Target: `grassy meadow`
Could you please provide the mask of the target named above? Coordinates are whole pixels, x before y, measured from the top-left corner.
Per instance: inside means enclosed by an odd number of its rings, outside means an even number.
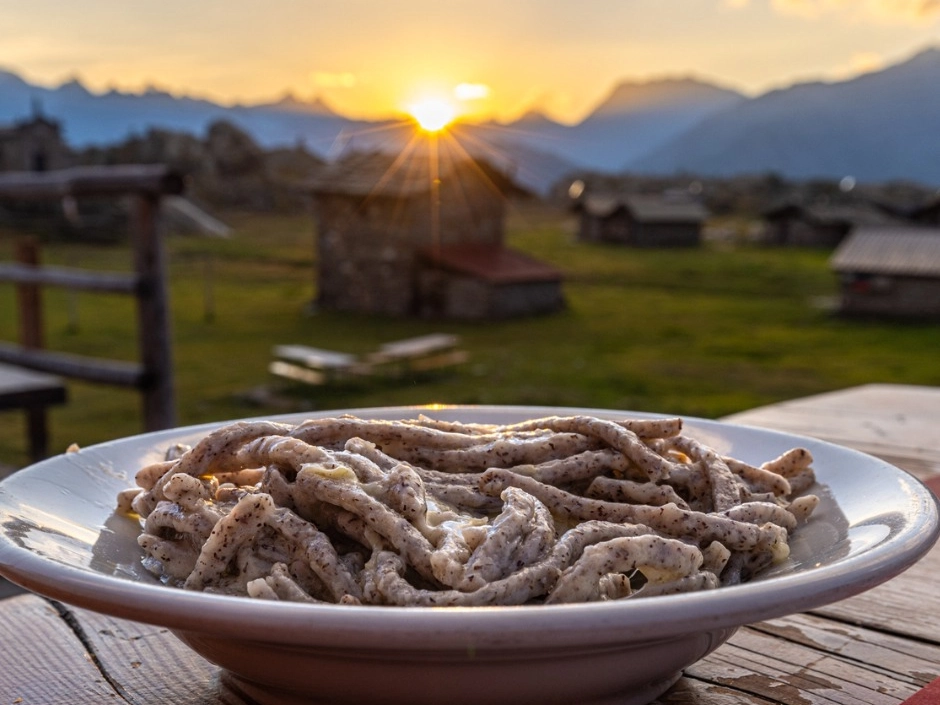
[[[548,207],[529,204],[511,208],[508,243],[560,267],[565,273],[566,310],[550,316],[486,323],[387,319],[313,311],[315,234],[311,216],[228,214],[234,233],[228,240],[177,236],[168,239],[178,420],[184,424],[313,409],[425,403],[526,404],[618,408],[713,417],[781,400],[869,382],[940,385],[940,327],[935,323],[849,320],[834,316],[828,306],[837,292],[826,251],[766,248],[731,238],[710,241],[696,250],[641,250],[575,243],[573,219]],[[430,377],[329,388],[285,387],[266,372],[273,344],[295,343],[364,354],[386,341],[439,331],[459,334],[471,360],[457,371]],[[86,355],[136,360],[135,313],[130,298],[47,289],[44,294],[46,347]],[[50,411],[51,451],[58,452],[74,442],[83,446],[140,432],[139,396],[132,390],[69,381],[69,403]],[[126,248],[55,242],[43,246],[43,263],[98,269],[129,269],[131,256]],[[19,412],[5,412],[0,430],[0,463],[19,467],[26,463],[23,421]],[[16,341],[15,298],[11,284],[0,285],[0,340]],[[0,258],[10,259],[14,234],[0,232]]]

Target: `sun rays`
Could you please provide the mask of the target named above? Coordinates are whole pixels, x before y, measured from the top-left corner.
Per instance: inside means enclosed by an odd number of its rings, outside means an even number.
[[[457,108],[447,99],[440,97],[428,96],[406,106],[409,113],[415,120],[421,129],[429,133],[437,133],[453,122],[457,116]]]
[[[340,154],[335,155],[338,162],[361,157],[371,165],[363,175],[362,185],[370,184],[368,192],[363,194],[355,210],[359,213],[367,212],[380,200],[394,199],[397,203],[386,215],[384,227],[390,234],[408,226],[405,222],[415,212],[405,204],[426,198],[431,242],[426,243],[434,250],[450,239],[442,220],[442,207],[463,212],[468,223],[481,216],[474,211],[469,193],[482,188],[507,201],[507,185],[512,184],[511,191],[519,191],[517,165],[497,139],[489,140],[481,135],[487,132],[497,137],[501,130],[496,126],[483,130],[481,125],[465,121],[465,101],[485,97],[485,86],[474,84],[460,84],[460,89],[449,92],[422,92],[403,105],[402,118],[352,131],[343,136]]]

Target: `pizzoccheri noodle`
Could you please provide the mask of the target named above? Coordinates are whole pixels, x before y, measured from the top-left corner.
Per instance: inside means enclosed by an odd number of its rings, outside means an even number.
[[[633,598],[713,588],[743,582],[789,555],[788,537],[814,511],[819,498],[804,492],[815,482],[810,452],[799,447],[757,466],[724,456],[682,432],[681,418],[607,420],[591,416],[549,417],[508,425],[464,424],[421,417],[409,420],[370,420],[347,416],[314,419],[295,425],[265,421],[233,423],[210,433],[192,447],[173,447],[165,461],[141,468],[135,477],[139,487],[121,493],[118,509],[141,520],[140,544],[145,567],[171,586],[265,599],[346,604],[449,606],[547,604]]]

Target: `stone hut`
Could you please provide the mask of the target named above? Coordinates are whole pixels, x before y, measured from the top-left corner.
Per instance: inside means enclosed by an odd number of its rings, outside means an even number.
[[[765,242],[775,245],[831,248],[835,247],[856,227],[886,226],[899,223],[898,219],[873,204],[861,202],[848,204],[821,204],[802,205],[794,203],[784,203],[769,209],[763,214]]]
[[[0,171],[44,171],[65,168],[71,165],[71,153],[62,138],[60,124],[56,121],[48,118],[37,111],[31,118],[0,129]]]
[[[891,227],[887,228],[862,228],[855,231],[840,244],[830,259],[830,267],[839,277],[841,297],[841,312],[848,314],[936,318],[940,317],[940,228],[914,227]]]
[[[702,204],[692,198],[659,194],[592,194],[588,193],[577,199],[573,209],[579,216],[578,240],[589,242],[602,242],[615,243],[638,247],[686,247],[699,245],[708,212]]]
[[[552,267],[505,246],[504,220],[508,197],[524,193],[508,176],[480,159],[447,157],[433,163],[426,152],[418,150],[397,155],[357,152],[325,168],[312,186],[318,230],[317,304],[323,308],[400,316],[411,315],[473,319],[506,317],[553,311],[562,306],[561,274]]]

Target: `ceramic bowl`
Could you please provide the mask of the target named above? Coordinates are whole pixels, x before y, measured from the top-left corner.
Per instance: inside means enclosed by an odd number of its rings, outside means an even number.
[[[755,464],[767,460],[800,445],[813,452],[821,502],[810,521],[791,537],[791,558],[749,583],[709,591],[632,600],[550,606],[435,608],[318,605],[272,602],[186,591],[162,585],[140,566],[136,523],[114,513],[115,498],[143,464],[161,459],[168,445],[194,442],[220,423],[134,436],[54,457],[18,472],[0,483],[0,574],[30,590],[61,601],[123,618],[167,627],[200,655],[224,668],[238,686],[263,703],[562,703],[640,705],[662,694],[687,667],[721,645],[738,627],[846,598],[892,578],[917,561],[938,538],[938,513],[935,497],[912,476],[876,458],[832,444],[771,431],[698,419],[686,419],[684,432],[730,455]],[[453,421],[506,423],[555,414],[588,413],[607,418],[657,416],[638,412],[534,407],[433,407],[359,409],[277,417],[281,422],[348,412],[370,418],[412,418],[421,413]]]

